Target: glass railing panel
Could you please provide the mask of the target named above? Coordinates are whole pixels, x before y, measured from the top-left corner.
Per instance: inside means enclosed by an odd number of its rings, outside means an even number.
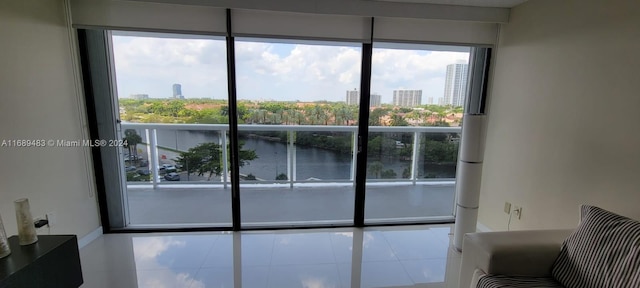
[[[128,128],[120,130],[122,133],[121,138],[125,144],[122,148],[122,162],[126,180],[127,183],[151,183],[154,175],[153,171],[149,162],[150,156],[148,146],[148,142],[146,139],[147,129],[141,128],[134,129]]]
[[[406,132],[393,132],[387,133],[373,132],[369,134],[367,164],[367,180],[386,180],[411,179],[412,171],[412,167],[413,137],[414,133]]]
[[[456,176],[456,171],[458,151],[460,140],[460,133],[422,133],[418,151],[417,172],[417,179],[422,180],[447,179],[454,179]]]
[[[271,183],[278,182],[288,182],[290,176],[288,170],[287,137],[287,132],[284,130],[280,131],[239,131],[239,142],[240,180],[243,185]]]
[[[296,181],[303,181],[319,182],[330,181],[351,181],[353,178],[352,171],[354,163],[353,164],[354,141],[353,132],[317,131],[297,131],[295,134],[295,155]]]

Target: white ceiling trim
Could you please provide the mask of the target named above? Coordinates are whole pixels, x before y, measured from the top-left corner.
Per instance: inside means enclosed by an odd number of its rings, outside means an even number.
[[[459,6],[461,5],[446,5],[427,3],[410,3],[364,0],[234,0],[124,0],[128,2],[150,2],[170,4],[205,6],[222,8],[256,10],[337,15],[373,17],[384,17],[464,21],[498,23],[508,23],[510,8]]]
[[[390,2],[411,3],[429,4],[448,5],[468,6],[479,7],[489,7],[508,8],[512,8],[521,4],[528,0],[369,0],[372,1]]]

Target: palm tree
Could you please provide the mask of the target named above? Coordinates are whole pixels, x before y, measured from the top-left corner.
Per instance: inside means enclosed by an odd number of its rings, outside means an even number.
[[[341,124],[348,125],[348,121],[353,120],[353,115],[352,110],[347,107],[343,105],[340,105],[333,109],[334,118],[336,124]]]
[[[137,144],[141,143],[142,141],[141,137],[137,134],[136,130],[132,129],[126,129],[124,133],[125,136],[123,140],[126,141],[126,148],[128,149],[130,157],[133,157],[134,161],[137,163],[138,159],[137,154]]]
[[[309,119],[312,125],[317,124],[321,124],[325,119],[326,117],[327,119],[326,114],[322,106],[316,104],[312,107],[311,108],[307,108],[305,112],[307,112],[310,119]]]
[[[368,169],[367,169],[369,173],[375,175],[375,178],[379,179],[381,178],[381,174],[384,168],[384,164],[383,163],[379,161],[376,161],[369,164]]]

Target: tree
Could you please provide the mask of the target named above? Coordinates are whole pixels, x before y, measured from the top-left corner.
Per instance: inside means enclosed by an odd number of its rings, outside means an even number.
[[[130,157],[133,157],[134,161],[137,163],[138,158],[137,155],[137,144],[141,143],[142,141],[141,137],[137,134],[136,130],[132,129],[126,129],[124,133],[125,135],[124,139],[122,140],[126,141],[126,148],[128,149]]]
[[[376,108],[370,112],[369,123],[370,126],[381,126],[380,118],[383,116],[387,115],[387,114],[390,110],[387,108]]]
[[[368,146],[367,150],[370,157],[380,157],[384,155],[389,156],[394,156],[398,152],[396,148],[396,141],[385,136],[381,133],[371,133],[368,142]]]
[[[191,173],[198,173],[198,177],[208,173],[208,180],[210,180],[213,175],[219,176],[223,173],[221,154],[221,146],[215,143],[204,143],[192,148],[185,152],[181,152],[179,157],[175,160],[187,169],[188,176]],[[239,143],[239,166],[241,167],[248,164],[252,160],[258,158],[254,150],[242,150],[243,143]]]
[[[410,167],[406,167],[403,171],[402,174],[402,178],[408,179],[411,178],[411,169]]]
[[[354,120],[354,116],[352,111],[351,108],[341,103],[337,105],[335,105],[332,109],[332,110],[334,117],[334,121],[336,125],[348,125],[349,121]]]
[[[391,126],[409,126],[409,123],[405,120],[403,116],[399,115],[394,113],[391,118]]]
[[[458,145],[456,142],[426,140],[421,146],[423,147],[422,150],[424,154],[424,163],[457,163]]]
[[[387,169],[389,170],[382,171],[381,176],[384,179],[395,179],[397,176],[396,172],[392,169]]]
[[[367,169],[370,174],[374,175],[377,179],[381,178],[381,174],[383,170],[384,166],[384,164],[383,163],[379,161],[376,161],[369,164],[368,169]]]
[[[288,178],[286,174],[285,173],[281,173],[274,179],[277,180],[288,180]]]
[[[166,104],[166,106],[165,113],[169,115],[166,116],[178,117],[179,113],[184,109],[185,109],[185,104],[181,101],[177,100],[173,100]]]
[[[326,115],[326,113],[321,105],[316,104],[315,106],[305,108],[305,113],[309,118],[310,124],[313,125],[324,124],[322,123],[329,119]]]

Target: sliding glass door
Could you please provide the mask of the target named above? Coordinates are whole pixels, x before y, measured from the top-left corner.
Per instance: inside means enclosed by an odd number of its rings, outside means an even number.
[[[127,145],[123,146],[120,161],[126,184],[124,201],[128,212],[128,226],[179,226],[192,225],[231,226],[231,200],[228,173],[228,154],[226,148],[229,118],[226,112],[228,107],[225,39],[220,37],[134,32],[112,32],[111,42],[119,115],[121,136]]]
[[[238,97],[238,119],[240,162],[240,194],[242,226],[256,226],[353,224],[355,159],[354,151],[357,128],[360,76],[361,48],[359,44],[311,41],[295,41],[236,38],[236,62]]]
[[[369,127],[367,157],[367,169],[365,215],[365,223],[388,223],[451,220],[453,215],[456,168],[464,103],[467,95],[467,77],[470,47],[387,43],[374,43],[372,57],[371,100],[379,104],[371,108],[368,121]]]

